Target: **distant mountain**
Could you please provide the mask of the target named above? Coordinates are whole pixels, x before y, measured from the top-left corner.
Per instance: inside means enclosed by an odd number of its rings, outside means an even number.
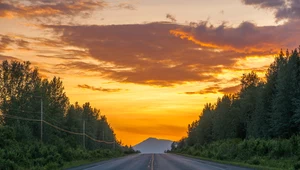
[[[142,153],[164,153],[165,150],[170,150],[171,148],[172,141],[168,140],[152,138],[149,138],[134,146],[132,147],[136,150],[142,151],[140,152]]]

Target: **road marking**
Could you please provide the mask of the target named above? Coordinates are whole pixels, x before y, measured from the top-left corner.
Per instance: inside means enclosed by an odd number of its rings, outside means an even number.
[[[154,154],[152,154],[151,166],[151,170],[155,169],[154,168]]]

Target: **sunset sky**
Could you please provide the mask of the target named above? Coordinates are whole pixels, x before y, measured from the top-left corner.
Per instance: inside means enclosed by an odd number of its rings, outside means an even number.
[[[81,104],[88,102],[100,109],[102,114],[106,115],[117,136],[124,144],[133,145],[149,137],[177,140],[186,135],[187,125],[198,118],[204,104],[208,102],[215,102],[218,97],[228,93],[233,93],[239,90],[239,80],[242,74],[255,70],[261,77],[280,49],[295,49],[300,43],[300,0],[149,0],[0,0],[0,60],[18,60],[31,61],[33,65],[38,67],[42,76],[49,78],[56,76],[62,77],[66,92],[72,104],[77,101]]]

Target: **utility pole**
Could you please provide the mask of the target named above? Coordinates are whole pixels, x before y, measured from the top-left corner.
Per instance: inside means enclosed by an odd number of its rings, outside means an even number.
[[[43,100],[41,97],[41,134],[40,132],[41,137],[39,138],[41,138],[41,142],[43,142]]]
[[[115,146],[116,142],[114,138],[113,149],[114,150],[115,150]]]
[[[103,128],[102,139],[104,142],[104,130]]]
[[[83,147],[85,150],[85,119],[83,122]]]

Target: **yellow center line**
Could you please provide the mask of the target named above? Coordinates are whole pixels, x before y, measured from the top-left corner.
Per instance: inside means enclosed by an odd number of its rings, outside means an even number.
[[[152,170],[154,169],[154,154],[152,154],[151,169]]]

